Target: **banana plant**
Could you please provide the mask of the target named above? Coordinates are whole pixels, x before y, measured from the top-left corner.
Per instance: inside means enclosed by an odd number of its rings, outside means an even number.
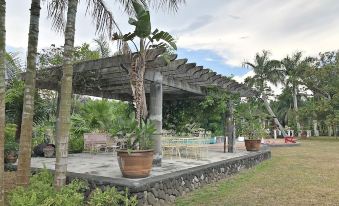
[[[128,70],[132,92],[133,99],[136,112],[136,119],[140,127],[141,119],[146,119],[148,114],[147,109],[144,85],[144,77],[146,70],[146,61],[147,57],[152,49],[165,48],[165,53],[161,54],[168,63],[168,54],[177,49],[174,38],[167,32],[156,29],[152,32],[150,17],[150,13],[146,5],[137,0],[133,0],[132,3],[134,11],[134,16],[129,19],[128,23],[134,26],[135,30],[126,34],[118,33],[114,33],[112,37],[113,41],[118,41],[120,45],[127,45],[127,43],[131,43],[134,47],[136,52],[132,54],[129,52],[131,60],[131,66]],[[138,47],[136,41],[140,41]]]

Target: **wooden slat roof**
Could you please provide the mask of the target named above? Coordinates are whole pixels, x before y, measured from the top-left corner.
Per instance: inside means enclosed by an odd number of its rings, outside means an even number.
[[[176,98],[181,98],[187,96],[205,96],[205,88],[212,86],[218,87],[234,93],[238,93],[242,96],[246,97],[255,95],[253,91],[245,86],[228,77],[223,76],[213,71],[202,66],[198,66],[194,63],[189,63],[187,59],[177,59],[177,55],[171,55],[169,59],[169,63],[159,56],[162,51],[158,50],[153,50],[147,57],[145,80],[145,92],[149,93],[150,83],[155,80],[155,73],[161,72],[163,79],[163,87],[164,99],[171,97],[171,99]],[[131,91],[128,73],[125,68],[130,68],[130,57],[127,55],[119,55],[90,61],[86,61],[74,64],[73,91],[76,94],[86,95],[113,99],[126,100],[132,100]],[[36,87],[41,89],[58,90],[60,81],[62,74],[62,70],[61,66],[38,70]]]

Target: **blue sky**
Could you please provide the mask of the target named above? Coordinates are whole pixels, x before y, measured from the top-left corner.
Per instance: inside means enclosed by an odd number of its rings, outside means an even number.
[[[177,52],[178,56],[178,58],[187,58],[189,63],[190,62],[195,62],[199,66],[203,66],[207,68],[211,69],[216,72],[227,76],[242,76],[249,72],[251,70],[247,68],[243,68],[240,64],[240,66],[234,66],[226,64],[221,56],[214,52],[210,50],[194,50],[182,48],[179,48]]]

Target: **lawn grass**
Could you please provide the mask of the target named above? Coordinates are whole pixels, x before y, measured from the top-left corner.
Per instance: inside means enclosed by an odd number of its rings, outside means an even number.
[[[300,147],[294,147],[272,148],[272,159],[264,162],[257,166],[220,182],[206,186],[202,188],[177,199],[176,205],[237,205],[335,205],[339,205],[339,139],[324,137],[320,137],[307,140],[303,140]]]

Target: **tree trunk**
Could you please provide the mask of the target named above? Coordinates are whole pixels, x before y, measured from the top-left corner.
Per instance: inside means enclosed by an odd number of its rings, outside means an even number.
[[[25,86],[23,108],[22,117],[22,121],[20,139],[20,145],[18,165],[17,174],[17,185],[25,186],[29,184],[30,170],[31,154],[32,134],[33,121],[34,107],[35,85],[36,69],[36,64],[37,52],[39,29],[40,5],[40,0],[32,0],[31,6],[31,10],[29,34],[28,44],[27,65],[27,69],[25,77]]]
[[[284,129],[280,123],[278,119],[272,110],[270,106],[266,95],[264,94],[262,94],[262,98],[264,102],[264,104],[268,112],[272,117],[273,118],[276,125],[278,125],[278,126],[284,137],[287,136],[287,135]]]
[[[314,136],[319,136],[318,124],[317,120],[313,120],[313,126]]]
[[[137,55],[136,53],[132,58],[132,61],[130,75],[130,82],[132,90],[132,93],[136,111],[136,115],[135,116],[139,126],[140,124],[142,119],[146,119],[148,113],[147,110],[146,99],[144,85],[144,77],[146,65],[145,58],[145,52],[140,51]]]
[[[5,137],[4,139],[5,121],[5,43],[6,35],[5,24],[6,4],[5,0],[0,0],[0,206],[4,206],[4,143]]]
[[[68,157],[68,144],[70,124],[70,115],[72,95],[72,86],[73,68],[72,59],[74,46],[75,26],[76,17],[78,2],[78,0],[68,0],[67,22],[66,23],[65,38],[63,62],[63,75],[61,80],[60,105],[58,119],[57,118],[58,123],[56,143],[56,153],[55,176],[55,187],[59,189],[66,184],[67,161]]]
[[[298,108],[297,96],[298,92],[298,88],[296,87],[294,87],[293,94],[293,102],[294,106],[295,116],[297,127],[297,135],[300,136],[301,130],[301,126],[299,121]]]

